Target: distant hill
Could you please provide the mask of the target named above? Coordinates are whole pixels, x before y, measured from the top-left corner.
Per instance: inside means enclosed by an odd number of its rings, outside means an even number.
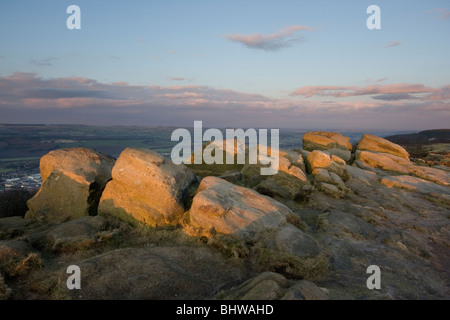
[[[407,134],[393,135],[384,138],[390,141],[404,146],[409,146],[426,145],[440,143],[450,143],[450,129],[436,129],[434,130],[430,130],[422,131],[417,133]]]

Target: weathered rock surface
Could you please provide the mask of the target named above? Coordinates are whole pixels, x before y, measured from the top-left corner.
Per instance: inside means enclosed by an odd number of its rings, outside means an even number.
[[[404,189],[416,192],[423,194],[434,193],[445,195],[450,199],[450,192],[449,188],[423,179],[411,176],[387,176],[382,178],[380,182],[385,185],[389,187],[395,187]]]
[[[296,178],[306,183],[307,179],[305,172],[305,165],[302,156],[298,153],[294,151],[279,149],[281,150],[277,150],[279,156],[278,159],[278,172],[282,172],[291,175]],[[246,179],[252,179],[253,177],[257,178],[261,180],[269,177],[271,175],[261,176],[261,168],[268,168],[270,165],[262,164],[261,161],[267,161],[271,162],[272,167],[274,168],[275,162],[273,158],[264,156],[259,154],[258,157],[258,163],[254,164],[246,163],[242,169],[241,172]],[[268,148],[267,153],[271,154],[272,149]]]
[[[11,217],[1,218],[0,221],[0,240],[5,239],[11,238],[12,237],[21,235],[30,224],[32,224],[32,221],[28,219],[24,219],[23,217],[19,216],[13,216]]]
[[[92,247],[97,243],[102,241],[102,231],[106,230],[108,223],[106,219],[100,216],[96,216],[94,217],[84,217],[63,223],[58,226],[47,233],[44,238],[45,246],[49,247],[52,251],[61,250],[67,248],[76,247],[87,248]]]
[[[374,135],[368,134],[364,134],[361,140],[358,144],[356,150],[365,151],[377,152],[390,154],[404,159],[409,161],[409,153],[402,147],[385,139],[379,137]]]
[[[299,153],[295,151],[291,150],[280,149],[279,152],[279,156],[288,159],[291,165],[299,168],[303,171],[306,171],[305,165],[302,154]]]
[[[362,169],[368,168],[375,168],[390,172],[393,172],[401,174],[407,174],[411,171],[409,168],[414,165],[410,161],[398,156],[385,153],[378,153],[367,151],[357,151],[355,154],[355,159],[362,161]],[[357,165],[361,166],[360,162],[356,162]]]
[[[128,219],[132,218],[146,225],[157,226],[176,224],[185,211],[185,206],[189,193],[189,188],[197,182],[196,176],[183,165],[174,165],[170,159],[166,159],[157,153],[146,149],[134,149],[128,148],[120,154],[112,171],[112,180],[107,185],[100,200],[99,213],[106,215],[110,214]]]
[[[315,169],[325,168],[325,169],[331,166],[332,162],[330,155],[322,151],[314,150],[308,155],[307,160],[307,168],[308,172],[312,173]]]
[[[153,248],[129,248],[116,250],[82,261],[74,263],[80,267],[82,278],[82,290],[66,290],[66,294],[68,294],[74,299],[137,300],[184,300],[212,298],[222,287],[235,283],[242,278],[240,269],[228,263],[219,253],[207,248],[183,247],[155,247]],[[67,276],[64,270],[61,274],[61,280],[65,283]]]
[[[301,280],[289,288],[280,300],[328,300],[328,298],[324,291],[318,287],[318,286],[311,282],[306,280]]]
[[[293,212],[277,201],[262,195],[255,191],[247,188],[234,185],[222,179],[214,177],[207,177],[202,180],[195,196],[189,213],[190,217],[190,225],[201,230],[202,233],[208,234],[212,233],[227,234],[234,234],[246,238],[265,229],[276,228],[286,223],[286,217]]]
[[[347,171],[345,162],[343,162],[341,158],[336,156],[331,156],[324,151],[315,150],[315,151],[310,152],[306,160],[306,165],[308,172],[314,174],[316,169],[325,169],[329,171],[329,172],[333,172],[337,174],[342,180],[346,181],[351,177]]]
[[[345,160],[345,161],[349,161],[351,157],[352,146],[349,138],[344,136],[341,134],[333,132],[327,132],[318,131],[314,132],[307,132],[303,137],[303,149],[310,151],[319,150],[325,150],[328,154],[332,155],[336,155]]]
[[[70,148],[52,151],[41,158],[40,165],[41,174],[43,182],[39,192],[31,199],[27,202],[29,210],[26,215],[27,218],[34,218],[52,220],[58,219],[73,218],[97,214],[97,208],[101,194],[108,180],[111,180],[111,171],[114,164],[114,159],[94,150],[82,148]]]
[[[397,156],[385,153],[377,153],[366,151],[357,151],[355,164],[364,169],[369,169],[374,168],[377,173],[385,175],[391,174],[412,175],[441,184],[446,186],[450,185],[450,172],[429,167],[417,166],[408,160]]]
[[[267,157],[263,155],[258,155],[258,163],[254,164],[245,164],[241,170],[242,178],[244,184],[259,191],[263,194],[280,198],[291,199],[302,197],[310,186],[308,179],[304,171],[305,167],[302,155],[297,152],[289,150],[285,150],[279,149],[278,151],[278,173],[270,175],[261,175],[261,169],[269,167],[269,164],[263,164],[263,160],[271,162],[270,164],[275,170],[275,161],[273,157]],[[272,149],[268,148],[267,153],[272,156]],[[269,180],[271,182],[265,182]]]
[[[312,282],[305,280],[301,280],[293,283],[289,281],[281,274],[272,272],[265,272],[244,282],[240,285],[228,291],[223,299],[228,300],[273,300],[277,299],[286,300],[326,300],[327,298],[326,294]]]
[[[352,150],[352,146],[348,137],[346,137],[339,133],[332,132],[316,131],[311,132],[307,132],[303,137],[303,149],[311,151],[316,150],[326,150],[332,148],[338,148],[351,151]]]
[[[361,219],[351,214],[346,213],[341,211],[334,210],[321,216],[319,224],[321,228],[325,229],[330,232],[345,236],[345,235],[349,235],[352,237],[361,238],[374,238],[377,233],[376,229],[372,225]]]
[[[366,184],[374,183],[374,182],[378,181],[378,177],[376,173],[371,171],[361,169],[357,167],[351,166],[347,166],[346,168],[352,178],[357,179],[364,182]]]
[[[287,199],[291,198],[291,194],[289,192],[285,187],[281,186],[271,179],[267,179],[265,180],[264,180],[259,184],[255,187],[255,190],[259,192],[260,194],[268,196],[272,198],[282,198]]]
[[[281,296],[283,292],[283,288],[287,286],[288,282],[286,278],[278,273],[270,272],[264,272],[255,277],[248,280],[244,282],[235,288],[231,289],[224,298],[226,300],[273,300],[277,299]]]
[[[316,256],[321,252],[316,241],[312,237],[290,224],[288,224],[280,230],[277,234],[275,238],[275,245],[278,250],[283,251],[301,258],[312,257]]]

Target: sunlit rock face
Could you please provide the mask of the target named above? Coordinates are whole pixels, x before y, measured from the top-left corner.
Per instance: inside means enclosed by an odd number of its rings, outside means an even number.
[[[282,204],[253,190],[247,188],[234,185],[222,179],[214,177],[207,177],[203,179],[195,196],[189,213],[190,217],[190,225],[197,229],[205,235],[217,234],[235,234],[245,238],[250,238],[255,234],[269,228],[276,228],[286,223],[286,217],[293,212]]]
[[[319,150],[324,151],[330,155],[334,155],[338,156],[344,160],[348,162],[351,158],[352,146],[350,142],[350,138],[346,137],[339,133],[334,132],[316,131],[305,133],[302,139],[303,143],[303,149],[310,151]]]
[[[133,219],[150,226],[159,226],[175,224],[185,211],[185,207],[189,192],[189,188],[197,182],[196,176],[183,165],[176,165],[156,152],[146,149],[137,149],[127,148],[120,155],[112,171],[112,179],[107,185],[100,200],[99,213],[105,215],[111,214],[127,219]]]

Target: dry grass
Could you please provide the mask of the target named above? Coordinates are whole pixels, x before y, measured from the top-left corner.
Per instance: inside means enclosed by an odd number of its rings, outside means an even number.
[[[323,280],[328,270],[328,259],[322,254],[312,258],[302,258],[283,252],[276,251],[268,248],[262,248],[258,250],[258,263],[261,269],[265,271],[270,271],[282,274],[283,275],[288,278],[295,279],[305,279],[314,282]]]
[[[41,268],[42,264],[41,258],[35,253],[30,253],[26,256],[20,254],[10,249],[6,249],[1,252],[0,258],[0,271],[7,277],[26,276],[32,271]]]

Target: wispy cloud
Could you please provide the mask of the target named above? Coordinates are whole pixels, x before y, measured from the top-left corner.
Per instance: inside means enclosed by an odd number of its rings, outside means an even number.
[[[409,84],[400,83],[396,84],[376,85],[371,85],[363,87],[347,86],[307,86],[299,88],[290,94],[293,96],[303,96],[307,98],[314,96],[320,96],[345,97],[380,94],[396,94],[429,93],[436,92],[436,89],[424,86],[423,84]]]
[[[403,42],[399,41],[390,41],[389,43],[384,46],[384,48],[389,48],[399,46],[403,44]]]
[[[173,81],[187,81],[191,82],[195,81],[195,78],[191,77],[192,78],[178,77],[166,77],[168,80]]]
[[[385,77],[383,78],[377,79],[376,82],[379,82],[377,83],[385,81],[389,78]]]
[[[296,33],[300,31],[315,31],[311,27],[299,25],[293,25],[284,28],[278,31],[273,34],[268,35],[254,34],[250,35],[236,34],[228,34],[224,36],[230,41],[237,42],[243,44],[247,47],[253,49],[258,49],[268,51],[275,51],[292,46],[292,44],[306,41],[306,38],[301,36],[292,36]]]
[[[447,10],[447,8],[436,8],[429,10],[425,11],[426,13],[430,13],[434,14],[435,17],[442,20],[446,20],[450,19],[450,11]]]
[[[374,96],[371,98],[378,100],[392,101],[403,100],[409,100],[418,99],[417,97],[411,94],[407,93],[391,93],[387,94],[383,94]]]
[[[47,58],[43,59],[35,60],[30,60],[30,64],[31,64],[38,67],[42,67],[51,66],[53,65],[52,61],[56,60],[56,58]]]
[[[155,56],[150,56],[150,59],[158,61],[161,61],[164,60],[159,57]]]
[[[151,44],[147,41],[140,37],[137,37],[135,38],[136,42],[148,45],[149,45]]]

